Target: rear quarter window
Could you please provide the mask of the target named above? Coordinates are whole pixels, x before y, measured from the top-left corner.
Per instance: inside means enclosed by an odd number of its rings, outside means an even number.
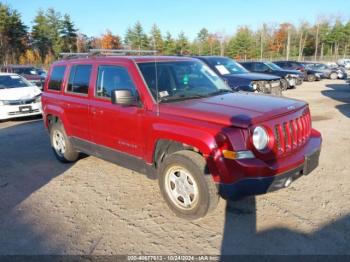
[[[62,84],[64,77],[66,66],[55,66],[52,70],[52,71],[48,85],[48,89],[51,90],[60,91],[62,86]]]

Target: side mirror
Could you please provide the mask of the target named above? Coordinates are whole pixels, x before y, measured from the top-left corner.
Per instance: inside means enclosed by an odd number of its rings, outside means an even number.
[[[130,90],[124,89],[120,89],[118,90],[113,90],[111,94],[111,99],[113,104],[116,104],[126,106],[132,106],[137,105],[137,98],[132,94]]]

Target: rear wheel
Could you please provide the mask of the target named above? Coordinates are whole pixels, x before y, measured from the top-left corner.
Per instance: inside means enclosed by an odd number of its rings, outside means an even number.
[[[331,80],[335,80],[338,79],[338,74],[334,72],[330,74],[330,78]]]
[[[217,205],[219,198],[216,186],[211,175],[206,172],[206,162],[202,156],[195,152],[183,150],[167,156],[160,166],[159,175],[160,173],[159,182],[160,190],[165,200],[169,207],[177,216],[190,220],[201,218],[211,211],[214,210]]]
[[[309,74],[307,77],[307,81],[310,82],[312,82],[316,80],[316,76],[313,74]]]
[[[51,145],[55,155],[58,160],[65,163],[72,162],[76,161],[78,159],[79,155],[79,154],[75,149],[69,140],[66,134],[63,125],[58,121],[54,123],[53,123],[51,127],[50,128],[50,135]]]

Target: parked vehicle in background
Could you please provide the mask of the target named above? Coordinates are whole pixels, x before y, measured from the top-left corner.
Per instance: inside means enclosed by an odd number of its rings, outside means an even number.
[[[339,59],[337,62],[338,65],[345,68],[346,70],[350,70],[350,59]]]
[[[98,55],[95,49],[93,57],[86,55],[80,58],[67,59],[53,63],[50,69],[43,93],[44,124],[49,131],[53,152],[60,161],[67,162],[77,161],[80,152],[87,153],[147,174],[158,179],[161,192],[167,204],[178,216],[189,219],[196,219],[204,216],[217,206],[219,194],[228,200],[248,195],[261,194],[289,186],[291,182],[303,175],[309,174],[318,164],[321,141],[321,133],[311,128],[311,117],[307,103],[297,100],[245,92],[233,92],[218,75],[202,62],[189,57],[133,56],[108,56],[114,50],[108,50]]]
[[[46,77],[46,71],[42,69],[33,66],[27,65],[8,65],[0,68],[0,72],[14,73],[22,76],[28,80],[30,82],[41,88],[42,88]]]
[[[309,82],[318,81],[322,79],[322,73],[319,72],[311,69],[306,68],[305,64],[295,61],[274,61],[273,63],[284,69],[289,70],[297,70],[303,73],[304,75],[304,80]]]
[[[250,72],[234,60],[230,58],[218,56],[195,56],[195,58],[199,59],[204,62],[216,73],[224,79],[229,86],[234,90],[238,90],[252,92],[257,92],[276,95],[282,95],[281,82],[281,78],[276,76],[267,75],[267,74],[254,73]]]
[[[22,117],[41,114],[41,90],[36,86],[29,82],[21,76],[16,74],[6,73],[0,73],[0,120],[18,117]]]
[[[324,78],[328,78],[333,80],[336,79],[347,79],[347,73],[345,69],[341,67],[332,67],[326,64],[322,63],[305,62],[307,68],[317,71],[318,71],[322,73]]]
[[[277,65],[271,62],[241,62],[240,64],[246,68],[248,70],[252,72],[263,73],[278,76],[282,78],[281,82],[282,84],[282,90],[285,90],[289,88],[293,88],[297,86],[298,85],[302,84],[304,76],[303,73],[302,73],[297,70],[285,70],[280,67]]]

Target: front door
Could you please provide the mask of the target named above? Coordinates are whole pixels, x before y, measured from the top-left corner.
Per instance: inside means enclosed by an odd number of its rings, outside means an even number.
[[[145,144],[142,135],[142,118],[144,111],[143,107],[133,106],[124,106],[112,104],[111,99],[111,94],[112,90],[121,89],[129,89],[133,94],[137,95],[136,87],[125,65],[121,64],[117,65],[113,64],[98,65],[97,72],[97,77],[90,109],[90,127],[92,138],[94,143],[116,151],[118,153],[126,153],[133,156],[142,157]]]

